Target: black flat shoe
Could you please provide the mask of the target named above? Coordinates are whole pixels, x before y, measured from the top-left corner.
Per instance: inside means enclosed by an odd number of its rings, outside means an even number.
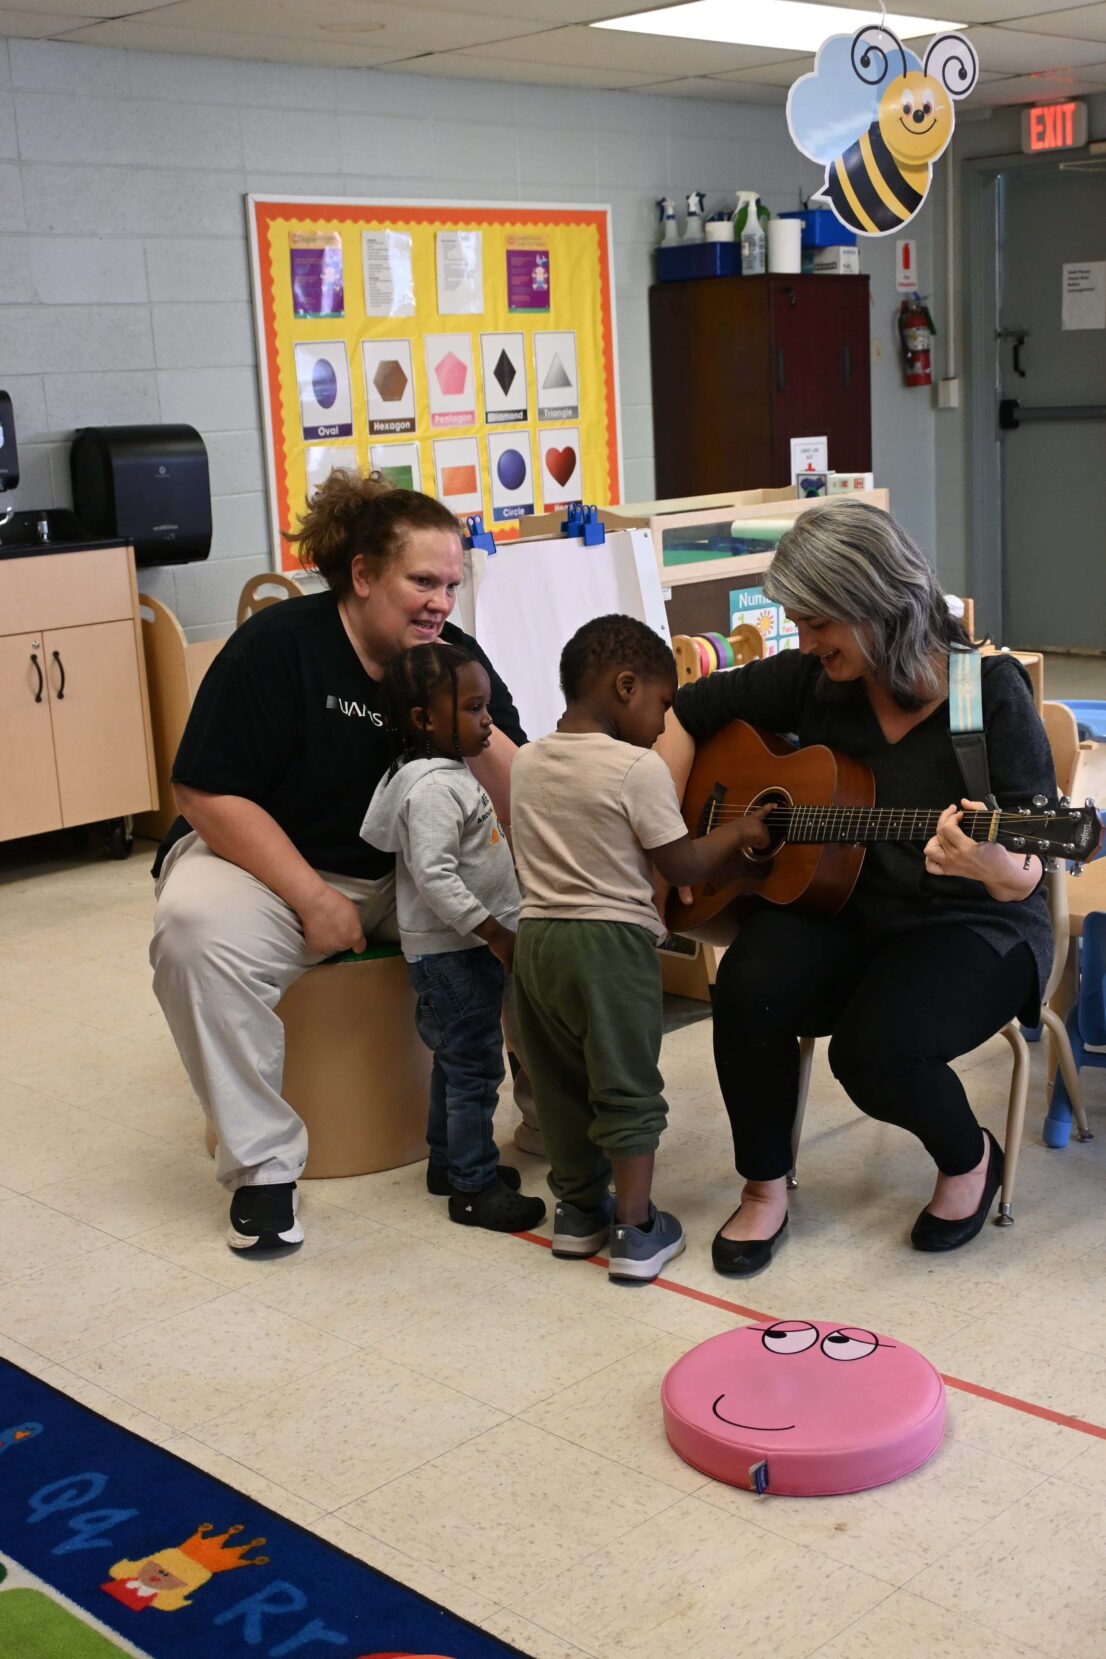
[[[788,1225],[787,1215],[773,1237],[762,1240],[731,1240],[724,1237],[720,1229],[712,1241],[712,1261],[716,1271],[727,1276],[738,1277],[750,1276],[760,1271],[768,1265],[772,1257],[774,1245],[782,1242]]]
[[[911,1241],[914,1248],[920,1251],[932,1253],[945,1252],[959,1248],[976,1237],[983,1227],[995,1197],[1002,1184],[1004,1168],[1004,1153],[989,1131],[984,1130],[990,1149],[982,1197],[978,1209],[968,1218],[951,1220],[936,1217],[925,1208],[918,1216],[911,1233]]]

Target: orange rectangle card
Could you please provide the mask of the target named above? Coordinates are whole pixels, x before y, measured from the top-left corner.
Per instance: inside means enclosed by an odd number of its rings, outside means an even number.
[[[456,465],[442,467],[442,494],[447,497],[477,493],[479,488],[476,467],[471,465]]]

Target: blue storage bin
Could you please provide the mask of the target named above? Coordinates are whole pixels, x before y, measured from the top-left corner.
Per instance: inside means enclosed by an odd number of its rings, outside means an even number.
[[[1087,729],[1093,741],[1106,742],[1106,702],[1064,699],[1057,699],[1064,703],[1072,712],[1079,726]]]
[[[660,246],[655,251],[655,269],[658,282],[686,280],[718,276],[733,276],[741,273],[740,247],[734,242],[699,242]]]
[[[780,218],[797,218],[803,221],[802,240],[803,249],[839,246],[857,246],[857,234],[847,229],[829,208],[787,212],[780,214]]]

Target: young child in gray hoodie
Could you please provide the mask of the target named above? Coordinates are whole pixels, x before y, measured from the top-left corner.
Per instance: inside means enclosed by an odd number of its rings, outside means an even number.
[[[520,899],[510,848],[489,797],[465,763],[488,747],[493,727],[488,707],[491,686],[482,664],[458,647],[436,642],[405,651],[389,665],[381,684],[382,705],[400,746],[396,762],[377,787],[361,829],[362,838],[381,850],[396,852],[397,913],[402,947],[418,1002],[416,1018],[420,1037],[433,1054],[428,1121],[428,1191],[449,1197],[449,1215],[456,1223],[512,1232],[532,1229],[545,1218],[545,1202],[520,1193],[518,1171],[500,1165],[492,1121],[504,1072],[501,1021],[504,973],[511,971]]]

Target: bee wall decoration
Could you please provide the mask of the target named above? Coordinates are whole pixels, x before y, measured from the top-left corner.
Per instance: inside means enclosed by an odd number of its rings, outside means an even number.
[[[932,179],[932,167],[951,141],[955,119],[954,102],[972,92],[980,70],[975,50],[962,34],[944,33],[932,39],[922,61],[883,26],[869,25],[850,36],[832,36],[819,47],[814,71],[793,83],[788,98],[786,119],[798,150],[825,167],[824,185],[815,200],[827,203],[843,226],[861,235],[878,237],[900,230],[913,219],[925,201]]]

